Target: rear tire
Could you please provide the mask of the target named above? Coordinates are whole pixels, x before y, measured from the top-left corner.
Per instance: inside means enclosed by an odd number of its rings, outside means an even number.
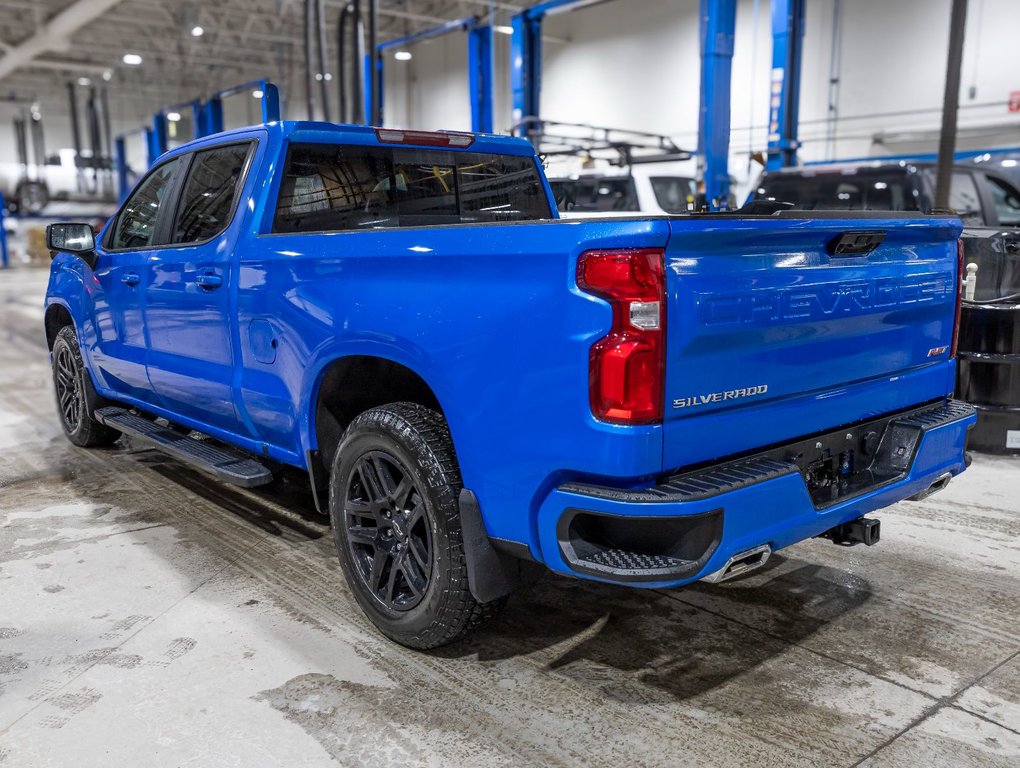
[[[460,639],[494,616],[506,603],[505,597],[482,605],[473,598],[469,590],[459,508],[459,494],[462,482],[446,420],[436,412],[414,403],[396,403],[368,410],[355,418],[346,430],[333,461],[330,484],[330,516],[335,545],[347,581],[362,610],[383,634],[406,647],[429,650]]]
[[[72,443],[81,447],[97,447],[111,445],[120,437],[120,433],[100,423],[94,418],[90,403],[100,402],[82,358],[79,343],[73,327],[65,326],[58,331],[52,349],[52,368],[58,412],[64,432]]]

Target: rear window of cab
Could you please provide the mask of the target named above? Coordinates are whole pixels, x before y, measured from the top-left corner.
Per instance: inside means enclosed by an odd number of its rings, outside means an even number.
[[[293,143],[289,147],[273,222],[273,233],[318,232],[490,222],[510,222],[549,219],[552,215],[535,157],[404,147],[381,147],[320,143]]]

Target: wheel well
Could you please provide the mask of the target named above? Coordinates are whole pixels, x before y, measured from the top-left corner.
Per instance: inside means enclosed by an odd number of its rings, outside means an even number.
[[[315,428],[322,467],[328,472],[341,437],[348,424],[359,414],[371,408],[393,402],[413,402],[443,413],[437,398],[427,383],[411,369],[388,359],[369,356],[351,356],[336,361],[327,367],[319,388],[314,416]]]
[[[46,311],[44,323],[48,347],[51,351],[57,335],[61,329],[66,326],[73,326],[73,320],[70,314],[66,308],[59,304],[54,304]]]

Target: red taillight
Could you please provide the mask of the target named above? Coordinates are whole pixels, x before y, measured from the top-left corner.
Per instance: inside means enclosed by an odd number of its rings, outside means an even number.
[[[961,238],[957,243],[958,267],[956,275],[956,294],[955,313],[950,356],[952,359],[957,355],[961,316],[962,305],[964,270],[964,244]]]
[[[582,290],[608,300],[613,310],[612,326],[608,334],[595,343],[591,349],[589,377],[591,409],[596,418],[609,422],[634,425],[661,422],[663,415],[665,361],[665,309],[664,252],[660,249],[626,249],[622,250],[590,251],[583,254],[578,261],[577,283]]]
[[[377,140],[384,143],[405,144],[424,146],[453,147],[463,148],[471,146],[475,139],[474,134],[459,132],[441,132],[413,131],[379,128],[375,128]]]

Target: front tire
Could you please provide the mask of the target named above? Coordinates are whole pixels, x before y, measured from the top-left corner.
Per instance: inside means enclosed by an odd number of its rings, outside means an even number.
[[[430,649],[453,642],[474,630],[502,608],[505,598],[481,605],[472,597],[468,584],[458,500],[462,482],[446,420],[438,413],[414,403],[396,403],[368,410],[355,418],[346,430],[333,461],[330,484],[330,516],[335,545],[347,581],[361,608],[384,635],[409,648]]]
[[[99,401],[83,361],[77,337],[72,326],[65,326],[57,333],[52,350],[52,369],[58,412],[64,432],[72,443],[81,447],[96,447],[112,445],[121,434],[94,419],[90,404]]]

